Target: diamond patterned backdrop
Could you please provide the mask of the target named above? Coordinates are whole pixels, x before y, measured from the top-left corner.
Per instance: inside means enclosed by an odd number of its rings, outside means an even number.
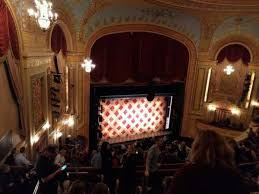
[[[101,101],[102,113],[103,120],[100,124],[102,133],[105,140],[112,138],[126,137],[148,133],[157,132],[163,130],[165,126],[166,116],[166,109],[167,103],[165,97],[155,97],[152,102],[147,101],[146,97],[132,98],[125,98],[109,99],[105,99]]]

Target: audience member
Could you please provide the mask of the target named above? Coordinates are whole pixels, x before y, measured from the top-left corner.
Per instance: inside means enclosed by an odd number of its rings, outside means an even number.
[[[99,146],[97,151],[95,150],[93,150],[91,160],[91,166],[96,168],[97,169],[101,169],[102,167],[102,160],[100,147]]]
[[[193,144],[190,159],[190,163],[188,164],[176,174],[169,189],[168,194],[220,194],[249,194],[248,189],[245,184],[243,180],[239,174],[236,170],[234,166],[234,158],[233,151],[229,145],[228,145],[223,137],[219,135],[215,132],[208,130],[200,130]]]
[[[101,169],[104,176],[104,183],[108,185],[111,190],[113,191],[114,186],[114,182],[112,174],[112,154],[110,148],[110,144],[107,142],[103,142],[101,148],[102,167],[102,169]]]
[[[7,157],[4,163],[11,166],[15,166],[15,159],[16,153],[16,149],[15,147]]]
[[[54,162],[56,165],[61,167],[62,166],[65,164],[66,160],[65,155],[66,157],[66,151],[64,148],[60,150],[60,151],[55,158],[55,162]]]
[[[26,158],[25,151],[25,147],[21,147],[20,150],[20,151],[17,155],[16,153],[15,160],[15,164],[18,166],[22,166],[27,168],[32,165],[30,161]]]
[[[103,183],[100,183],[96,184],[95,188],[94,186],[93,194],[110,194],[110,193],[109,189],[107,185]]]
[[[41,188],[42,194],[57,194],[58,182],[58,176],[61,172],[61,169],[57,167],[54,163],[55,158],[57,154],[56,153],[56,147],[52,146],[48,146],[43,152],[40,157],[38,162],[37,163],[36,169],[39,177],[39,179],[41,182]]]
[[[2,164],[4,165],[0,165],[0,194],[5,194],[10,193],[11,187],[15,186],[14,185],[14,183],[11,179],[10,172],[10,167],[8,165]]]
[[[150,193],[152,194],[156,194],[161,193],[161,178],[158,172],[158,170],[160,166],[159,160],[160,152],[161,154],[160,148],[162,144],[162,139],[159,137],[157,137],[156,136],[154,145],[150,147],[150,148],[148,151],[146,161],[145,174],[148,178],[149,185],[151,186],[151,190]]]
[[[77,181],[74,181],[71,185],[69,189],[68,194],[87,194],[86,191],[86,186],[84,182],[80,180],[75,180]]]
[[[128,149],[125,155],[123,156],[122,161],[122,170],[119,185],[120,183],[119,189],[119,193],[122,194],[133,194],[135,193],[136,183],[136,156],[134,148],[134,145],[128,145]]]

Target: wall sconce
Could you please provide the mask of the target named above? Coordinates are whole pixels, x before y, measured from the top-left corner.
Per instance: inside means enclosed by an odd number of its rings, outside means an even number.
[[[63,121],[63,124],[69,126],[69,127],[73,127],[75,123],[74,118],[75,117],[71,116],[69,118]]]
[[[59,129],[57,129],[52,133],[54,140],[56,140],[61,137],[63,136],[63,134],[60,130],[59,132]]]
[[[228,65],[224,68],[224,72],[228,75],[230,75],[235,71],[234,67],[230,64]]]
[[[39,140],[39,136],[38,135],[34,135],[31,140],[32,142],[32,144],[34,144],[38,142]]]
[[[232,114],[233,115],[237,115],[238,117],[241,113],[240,109],[238,108],[232,107],[234,108],[230,108],[232,109],[230,110]]]
[[[254,100],[252,100],[251,103],[251,105],[255,107],[259,107],[259,102]]]
[[[50,128],[51,126],[48,120],[43,126],[43,128],[42,126],[43,130],[46,130]]]
[[[209,104],[207,107],[208,111],[216,111],[217,107],[217,105],[213,104]]]

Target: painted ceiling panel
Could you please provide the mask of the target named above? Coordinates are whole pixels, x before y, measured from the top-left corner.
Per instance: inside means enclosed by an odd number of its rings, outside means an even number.
[[[171,29],[183,34],[190,38],[198,47],[199,44],[201,31],[200,33],[200,21],[194,17],[174,9],[165,9],[154,5],[148,4],[143,4],[141,5],[114,5],[106,8],[92,16],[85,27],[85,38],[87,38],[95,31],[103,27],[124,23],[124,24],[145,23],[149,24],[153,24]]]
[[[257,37],[259,36],[259,21],[254,18],[247,16],[244,16],[240,17],[233,17],[229,18],[226,20],[220,25],[218,27],[214,33],[213,37],[212,42],[215,42],[220,39],[231,34],[244,34]]]

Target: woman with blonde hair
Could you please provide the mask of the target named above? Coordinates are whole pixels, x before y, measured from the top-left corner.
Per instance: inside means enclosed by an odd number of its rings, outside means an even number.
[[[187,164],[178,172],[177,172],[167,193],[168,194],[250,194],[242,178],[239,174],[235,168],[234,163],[234,152],[230,146],[227,143],[224,137],[211,130],[200,130],[198,133],[196,138],[193,143],[191,152],[189,158],[191,162]]]

